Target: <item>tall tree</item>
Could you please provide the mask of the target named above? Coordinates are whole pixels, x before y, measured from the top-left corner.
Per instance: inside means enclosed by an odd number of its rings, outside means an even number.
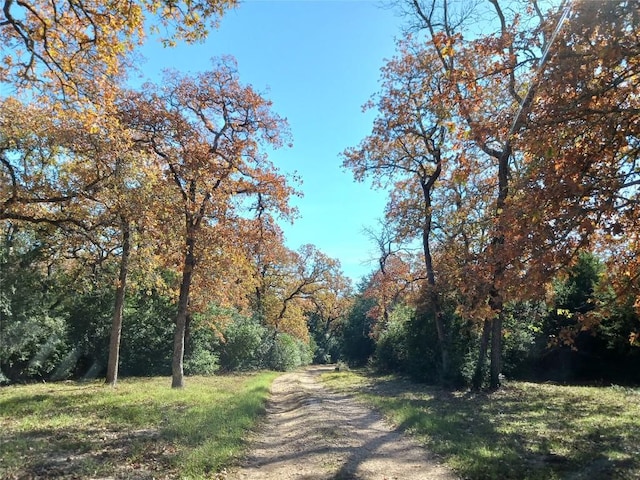
[[[407,4],[413,13],[416,25],[425,33],[429,44],[435,48],[438,64],[446,81],[440,99],[457,119],[459,150],[466,144],[472,144],[471,155],[463,154],[460,161],[463,165],[469,163],[473,169],[484,171],[486,180],[494,183],[494,199],[491,213],[492,233],[484,251],[485,271],[478,277],[480,289],[486,291],[488,305],[493,313],[485,320],[477,374],[474,383],[479,388],[485,349],[491,337],[491,387],[499,386],[502,340],[503,306],[508,297],[509,271],[517,252],[509,248],[507,210],[509,200],[512,194],[510,183],[519,153],[514,148],[514,141],[525,125],[536,91],[537,72],[545,67],[549,49],[558,31],[548,26],[561,25],[565,16],[544,12],[536,2],[528,10],[508,9],[498,0],[491,0],[488,5],[473,4],[464,8],[457,2],[445,0],[410,0]],[[480,35],[469,35],[474,19],[481,14],[485,19],[487,33]],[[561,8],[560,13],[566,14],[566,9]]]
[[[143,92],[131,95],[134,100],[123,103],[123,117],[138,131],[140,144],[152,151],[165,171],[167,181],[172,184],[177,208],[175,213],[182,217],[182,269],[174,343],[172,387],[177,388],[184,386],[183,361],[191,285],[201,249],[224,249],[224,244],[199,244],[205,231],[223,225],[248,203],[241,198],[260,195],[269,208],[286,215],[289,211],[287,200],[292,190],[260,148],[264,143],[279,148],[287,134],[286,122],[271,112],[271,104],[251,88],[240,83],[235,61],[228,57],[215,62],[213,70],[192,78],[181,76],[174,72],[166,74],[162,87],[146,85]]]
[[[555,270],[570,262],[579,248],[603,233],[618,241],[622,231],[633,223],[619,222],[637,206],[635,163],[637,155],[637,96],[632,79],[637,75],[637,1],[603,2],[564,2],[554,9],[537,2],[508,4],[495,0],[484,3],[457,2],[452,0],[410,0],[402,4],[412,17],[412,25],[434,49],[445,81],[439,100],[454,118],[457,135],[454,145],[460,152],[458,172],[483,172],[476,180],[491,188],[493,200],[483,216],[490,228],[486,243],[476,258],[475,275],[469,277],[491,311],[485,320],[475,385],[481,384],[484,355],[491,338],[491,387],[499,386],[503,307],[505,302],[530,293],[538,285],[538,295]],[[476,32],[477,18],[483,18],[483,33]]]
[[[432,252],[432,243],[434,190],[443,170],[443,162],[447,159],[442,149],[446,149],[448,113],[434,100],[442,89],[442,70],[430,68],[439,61],[433,48],[419,48],[410,40],[399,43],[400,55],[389,61],[382,71],[382,91],[368,104],[368,108],[376,108],[380,115],[374,122],[372,134],[357,147],[344,152],[344,166],[351,168],[356,178],[361,180],[366,176],[373,177],[375,186],[392,187],[391,196],[386,212],[389,224],[397,225],[396,240],[403,243],[414,240],[419,235],[421,241],[427,285],[426,291],[433,314],[439,341],[443,376],[447,377],[449,373],[449,354],[443,316],[442,300],[438,292]]]

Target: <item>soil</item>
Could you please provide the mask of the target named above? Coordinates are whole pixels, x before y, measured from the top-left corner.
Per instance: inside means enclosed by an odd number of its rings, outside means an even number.
[[[405,436],[383,420],[380,414],[363,405],[350,396],[329,391],[318,382],[318,375],[333,370],[333,366],[313,366],[298,371],[285,374],[277,378],[273,384],[265,422],[260,429],[250,441],[250,452],[239,470],[231,473],[228,478],[235,480],[423,480],[452,480],[456,477],[415,441]]]

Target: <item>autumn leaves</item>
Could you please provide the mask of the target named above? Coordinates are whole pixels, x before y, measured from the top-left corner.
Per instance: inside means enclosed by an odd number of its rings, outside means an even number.
[[[638,257],[638,102],[638,2],[574,2],[547,9],[536,1],[517,7],[496,0],[476,4],[443,0],[403,1],[412,33],[398,43],[398,54],[382,69],[382,89],[368,105],[379,112],[371,134],[357,147],[344,152],[344,165],[353,171],[356,179],[373,178],[374,184],[391,189],[386,215],[388,241],[385,261],[370,290],[379,303],[373,313],[381,322],[397,302],[427,302],[438,333],[443,378],[448,375],[447,357],[452,335],[441,322],[444,307],[478,323],[481,342],[474,383],[478,388],[483,384],[485,355],[491,349],[490,385],[497,388],[499,381],[505,303],[544,297],[549,278],[575,260],[578,251],[591,248],[610,261],[611,272],[626,271],[613,282],[625,285],[620,295],[639,295],[638,264],[629,257]],[[422,295],[405,286],[415,281],[424,285]],[[416,242],[422,248],[418,255],[409,252]]]
[[[132,58],[129,54],[144,36],[145,21],[156,29],[168,27],[167,44],[179,39],[199,40],[233,1],[119,3],[89,2],[5,2],[0,22],[0,40],[5,47],[0,80],[17,95],[2,98],[0,112],[0,220],[31,229],[41,227],[56,253],[50,268],[113,271],[115,299],[107,375],[107,383],[117,383],[120,338],[127,287],[159,291],[176,299],[172,387],[184,386],[184,348],[191,316],[213,305],[233,307],[278,332],[288,333],[308,342],[307,317],[312,311],[329,327],[348,305],[349,282],[342,276],[339,264],[308,244],[297,253],[286,248],[277,219],[291,220],[296,212],[288,205],[295,181],[277,170],[265,152],[290,144],[287,122],[272,112],[271,103],[258,92],[240,81],[235,60],[229,57],[214,60],[211,71],[192,76],[168,72],[159,85],[147,84],[138,90],[127,88],[122,81]]]

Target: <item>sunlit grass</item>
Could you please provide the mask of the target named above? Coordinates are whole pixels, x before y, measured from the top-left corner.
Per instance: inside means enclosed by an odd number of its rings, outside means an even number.
[[[104,475],[132,478],[211,478],[211,474],[232,463],[244,449],[246,434],[263,412],[270,384],[276,373],[263,373],[255,375],[200,377],[188,377],[186,389],[176,390],[170,388],[170,378],[125,379],[114,389],[97,382],[43,384],[0,388],[0,478],[28,478],[40,476],[79,478]]]
[[[352,393],[379,409],[396,425],[414,435],[436,453],[464,479],[520,479],[524,480],[563,479],[640,479],[640,390],[615,387],[583,387],[511,382],[501,391],[491,394],[471,394],[467,392],[451,392],[415,384],[392,377],[375,377],[363,373],[342,372],[325,374],[322,378],[330,388]]]

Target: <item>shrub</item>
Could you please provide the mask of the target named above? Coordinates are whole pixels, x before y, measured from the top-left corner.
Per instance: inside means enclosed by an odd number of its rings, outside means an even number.
[[[220,348],[220,364],[223,369],[229,371],[239,371],[257,369],[263,367],[265,356],[269,348],[268,330],[256,320],[237,316],[223,331],[224,340]]]
[[[220,368],[218,356],[212,352],[204,349],[201,349],[190,355],[185,359],[184,368],[185,374],[190,375],[207,375],[209,376],[215,374]]]
[[[293,336],[285,333],[278,333],[273,340],[266,366],[271,369],[281,371],[286,371],[294,369],[300,366],[309,364],[313,359],[314,352],[312,346]]]
[[[373,365],[378,369],[384,371],[406,371],[408,357],[407,348],[407,331],[405,318],[399,318],[392,318],[387,326],[380,334],[377,341],[373,361]]]
[[[301,354],[300,349],[294,338],[290,335],[283,333],[278,333],[275,338],[269,360],[269,367],[275,370],[282,371],[292,370],[302,364]]]
[[[366,298],[362,295],[358,295],[351,310],[348,315],[342,333],[341,339],[340,358],[345,360],[350,366],[361,366],[365,365],[374,353],[376,346],[374,341],[371,336],[373,319],[367,316],[367,313],[375,303],[372,299]]]

